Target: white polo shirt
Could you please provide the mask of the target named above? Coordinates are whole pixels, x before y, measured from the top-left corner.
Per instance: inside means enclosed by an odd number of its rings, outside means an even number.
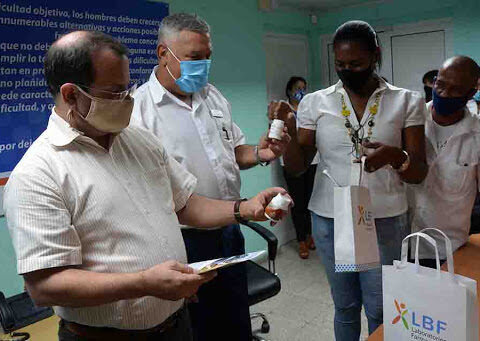
[[[316,131],[316,146],[320,156],[319,166],[316,173],[314,189],[309,204],[309,209],[318,215],[330,218],[334,217],[333,204],[333,182],[321,173],[323,169],[327,168],[329,172],[341,186],[351,185],[350,180],[353,156],[352,149],[353,144],[348,136],[342,111],[341,95],[344,95],[346,105],[351,112],[350,120],[354,126],[358,126],[358,122],[350,101],[341,81],[334,86],[306,95],[300,103],[297,115],[297,127]],[[362,124],[368,119],[368,109],[374,104],[376,93],[381,92],[378,112],[374,119],[375,124],[371,141],[402,148],[402,129],[412,126],[424,125],[426,107],[424,100],[420,94],[388,84],[383,80],[379,78],[379,86],[372,95],[367,103],[366,112],[362,119]],[[404,184],[395,170],[385,167],[372,173],[366,173],[372,201],[375,218],[381,218],[397,216],[407,211],[406,189]],[[365,131],[369,126],[365,125]]]
[[[480,170],[478,165],[480,156],[480,122],[466,108],[464,118],[456,124],[456,128],[443,149],[437,148],[434,124],[430,111],[427,116],[425,125],[427,162],[429,167],[429,172],[424,182],[420,185],[410,185],[409,203],[413,217],[412,230],[414,232],[424,228],[437,228],[445,232],[452,242],[453,250],[457,249],[467,241],[470,227],[470,219],[476,195],[479,189]],[[420,258],[434,258],[435,254],[426,243],[421,243]],[[432,232],[438,244],[440,257],[445,259],[445,248],[443,239]],[[431,102],[427,107],[431,108]]]
[[[232,121],[230,104],[215,87],[209,84],[200,91],[193,94],[192,108],[174,96],[161,85],[155,74],[157,67],[153,71],[148,82],[142,85],[135,93],[135,104],[131,124],[147,129],[162,140],[163,145],[171,156],[188,169],[198,180],[196,193],[210,198],[228,200],[236,200],[240,198],[240,190],[241,184],[239,168],[235,158],[234,148],[246,143],[244,135],[238,126]]]
[[[5,189],[4,207],[8,226],[16,253],[18,274],[23,274],[37,270],[63,266],[74,266],[79,269],[105,273],[129,273],[141,271],[168,260],[176,260],[185,263],[187,258],[176,212],[183,208],[195,187],[196,179],[172,158],[168,156],[161,144],[151,133],[135,127],[128,127],[115,137],[109,151],[71,127],[53,111],[46,130],[32,145],[13,171]],[[174,302],[151,297],[124,300],[98,306],[77,308],[63,307],[54,307],[56,314],[66,320],[86,325],[112,327],[123,329],[147,329],[158,325],[181,307],[182,301]]]

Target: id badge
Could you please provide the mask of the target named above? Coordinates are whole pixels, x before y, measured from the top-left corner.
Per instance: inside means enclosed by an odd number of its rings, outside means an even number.
[[[224,116],[222,111],[213,109],[210,111],[212,112],[212,116],[216,118],[223,118]]]

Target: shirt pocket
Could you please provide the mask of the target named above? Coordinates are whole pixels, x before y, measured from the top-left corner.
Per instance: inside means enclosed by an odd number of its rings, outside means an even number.
[[[234,139],[231,122],[224,117],[213,117],[216,125],[220,140],[221,140],[224,151],[227,156],[231,161],[235,161]]]
[[[145,198],[146,202],[145,205],[151,207],[161,207],[163,211],[169,212],[173,212],[175,207],[174,206],[172,189],[171,188],[170,182],[166,168],[162,165],[161,167],[155,168],[144,173],[143,178],[146,186],[145,191]]]
[[[468,187],[471,183],[472,177],[475,177],[476,167],[476,163],[464,161],[460,163],[454,162],[442,165],[442,167],[434,167],[434,175],[433,179],[437,180],[437,183],[431,181],[428,185],[443,195],[463,195],[468,191]]]

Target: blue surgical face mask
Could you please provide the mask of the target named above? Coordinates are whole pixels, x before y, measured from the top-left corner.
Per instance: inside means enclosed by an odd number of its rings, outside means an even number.
[[[181,73],[180,78],[176,79],[170,71],[166,65],[167,70],[176,83],[183,92],[188,93],[193,93],[197,92],[207,85],[208,81],[208,77],[210,68],[211,60],[207,59],[200,60],[184,61],[179,60],[171,50],[167,47],[170,52],[180,64],[180,69]]]
[[[477,91],[473,97],[473,100],[477,102],[480,102],[480,90],[477,90]]]
[[[440,97],[436,91],[434,87],[432,92],[433,98],[433,106],[437,114],[443,116],[449,116],[453,114],[457,111],[465,106],[469,99],[470,98],[466,96],[462,97]]]
[[[293,94],[292,99],[297,100],[295,101],[300,102],[302,100],[306,93],[303,89],[299,89]]]

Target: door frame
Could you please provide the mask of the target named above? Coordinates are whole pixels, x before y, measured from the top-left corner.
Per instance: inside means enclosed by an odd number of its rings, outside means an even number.
[[[379,26],[374,26],[376,31],[386,36],[381,42],[383,55],[383,61],[384,65],[388,63],[388,79],[393,81],[392,50],[391,46],[392,38],[393,37],[411,34],[426,33],[436,31],[445,31],[445,59],[454,56],[453,37],[453,22],[452,18],[440,18],[442,19],[429,20],[397,25]],[[329,78],[330,75],[328,53],[329,55],[328,44],[332,44],[333,38],[333,34],[324,34],[319,37],[321,66],[321,83],[322,87],[326,87],[330,85]]]
[[[273,39],[281,41],[294,41],[298,42],[299,40],[305,43],[306,49],[305,61],[304,62],[307,79],[311,79],[310,70],[310,66],[309,62],[311,58],[308,36],[305,34],[280,34],[269,32],[263,34],[262,47],[265,52],[265,62],[269,52],[265,48],[265,44],[268,39]],[[277,237],[279,242],[279,246],[283,245],[296,238],[294,225],[290,215],[286,218],[278,223],[273,231]],[[283,169],[278,159],[271,163],[270,171],[272,184],[274,186],[278,186],[286,188],[286,182],[283,175]],[[271,94],[269,93],[267,75],[265,73],[265,82],[267,98],[269,98]]]

